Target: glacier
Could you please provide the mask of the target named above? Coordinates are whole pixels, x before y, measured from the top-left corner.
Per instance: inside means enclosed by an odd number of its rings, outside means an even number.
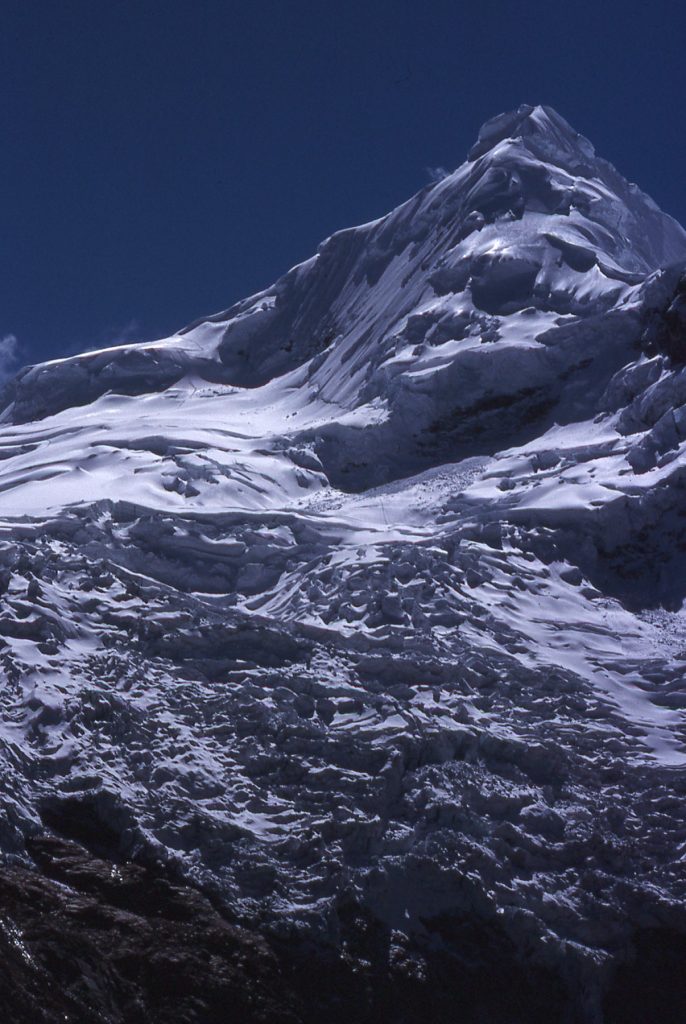
[[[649,1019],[659,977],[667,1015],[686,1004],[682,981],[686,930],[686,615],[686,233],[549,107],[526,105],[485,124],[464,165],[377,221],[336,233],[271,287],[160,341],[101,350],[25,368],[0,392],[0,786],[0,843],[9,871],[27,871],[47,838],[129,872],[145,869],[205,894],[239,926],[327,966],[335,980],[293,1011],[294,1020],[575,1021],[597,1024]],[[132,1012],[93,1017],[74,989],[82,1020],[138,1020]],[[269,1018],[243,1008],[240,1020],[287,1020],[284,1004]],[[206,1013],[143,1019],[220,1021]],[[501,1004],[494,976],[515,994]]]

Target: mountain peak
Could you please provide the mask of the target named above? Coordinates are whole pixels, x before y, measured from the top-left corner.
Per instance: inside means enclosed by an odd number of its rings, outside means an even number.
[[[469,152],[468,159],[473,162],[492,150],[504,140],[520,140],[540,158],[546,159],[572,156],[581,161],[595,158],[595,151],[590,142],[572,128],[567,121],[550,106],[522,104],[516,110],[500,114],[486,121],[480,129],[477,141]]]
[[[485,124],[471,160],[380,219],[336,233],[272,286],[166,340],[87,353],[24,370],[0,395],[0,676],[2,689],[0,888],[10,931],[0,938],[3,998],[12,977],[27,978],[27,1008],[42,987],[64,992],[71,1019],[111,1019],[132,1004],[138,975],[169,1022],[154,965],[178,964],[174,1019],[199,1020],[202,1002],[179,1002],[190,977],[209,993],[205,1020],[214,1020],[228,983],[252,1001],[241,1018],[253,1022],[365,1019],[447,1021],[459,1000],[464,1020],[514,1024],[509,1003],[527,1005],[529,1020],[686,1020],[668,997],[651,1017],[651,974],[683,995],[684,881],[673,865],[684,855],[686,766],[686,233],[600,157],[551,108],[526,106]],[[72,967],[85,964],[88,989],[61,985],[54,962]],[[645,1013],[625,1015],[634,993],[625,972],[646,980]],[[144,914],[142,945],[132,946],[127,908]],[[209,975],[196,970],[208,949],[224,950]],[[48,906],[56,926],[45,941],[35,924]],[[68,960],[55,959],[57,929],[65,925]],[[261,979],[275,977],[284,993],[277,1005]],[[188,909],[193,929],[176,926]]]
[[[378,220],[331,235],[311,259],[291,269],[272,286],[219,313],[195,321],[172,338],[139,346],[127,345],[25,369],[0,392],[0,421],[26,422],[94,401],[108,391],[134,395],[164,390],[190,376],[224,386],[254,389],[298,370],[333,407],[357,411],[370,402],[382,403],[401,420],[412,405],[413,437],[434,428],[436,400],[423,401],[417,380],[451,403],[476,346],[497,340],[516,349],[515,367],[529,382],[533,373],[518,342],[531,352],[537,336],[558,325],[557,318],[598,316],[619,304],[655,270],[686,259],[686,232],[607,162],[552,107],[525,105],[485,122],[466,163]],[[378,481],[406,469],[405,451],[399,459],[394,431],[386,429],[387,459],[374,458],[368,473]],[[512,373],[494,369],[483,376],[484,399]],[[450,386],[427,382],[436,378],[454,381]]]

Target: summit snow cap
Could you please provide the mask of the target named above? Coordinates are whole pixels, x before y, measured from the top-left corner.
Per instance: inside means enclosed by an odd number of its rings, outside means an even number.
[[[541,159],[552,159],[558,163],[571,159],[576,163],[594,159],[596,150],[588,140],[573,129],[565,119],[550,106],[523,104],[513,111],[495,116],[484,123],[480,129],[477,141],[469,152],[468,160],[472,162],[494,149],[498,144],[506,140],[521,140],[531,152]]]

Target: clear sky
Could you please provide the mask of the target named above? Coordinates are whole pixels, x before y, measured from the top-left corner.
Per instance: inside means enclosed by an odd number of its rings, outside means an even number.
[[[530,0],[411,0],[296,0],[240,2],[197,0],[3,0],[0,27],[0,360],[15,344],[24,363],[119,341],[158,338],[265,286],[295,263],[307,258],[330,232],[381,215],[427,183],[431,168],[459,165],[484,119],[525,102],[551,104],[668,212],[686,223],[686,7],[682,0],[565,2]]]

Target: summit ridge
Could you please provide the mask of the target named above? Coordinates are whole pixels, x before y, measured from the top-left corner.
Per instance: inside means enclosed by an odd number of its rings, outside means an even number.
[[[570,124],[550,106],[522,104],[513,111],[497,115],[483,124],[479,132],[477,141],[468,154],[468,159],[473,161],[484,155],[505,139],[523,139],[545,145],[550,153],[565,153],[573,150],[588,159],[595,158],[595,151],[591,143],[572,128]]]

